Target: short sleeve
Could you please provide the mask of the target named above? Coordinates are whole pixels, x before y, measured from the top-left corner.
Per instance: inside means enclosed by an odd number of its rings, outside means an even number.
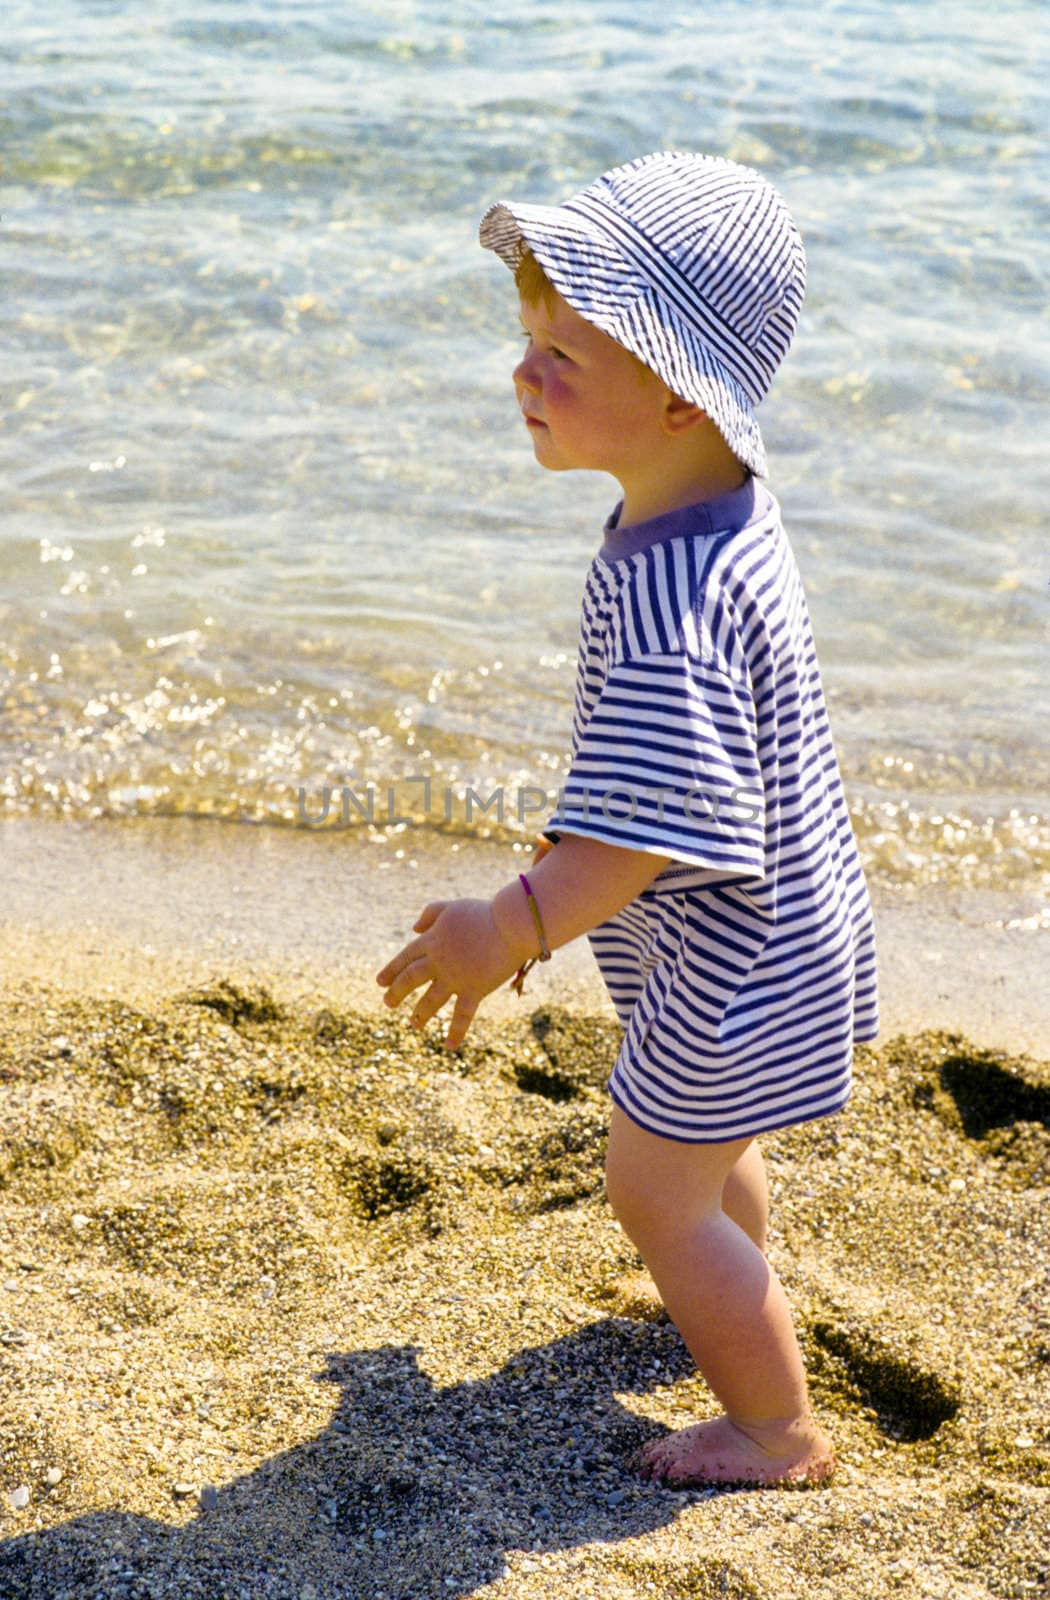
[[[653,888],[685,888],[731,880],[756,885],[765,877],[765,798],[757,742],[757,718],[749,686],[685,654],[649,655],[614,665],[595,702],[576,732],[571,766],[548,832],[587,835],[624,847],[672,857],[671,865],[654,881]]]

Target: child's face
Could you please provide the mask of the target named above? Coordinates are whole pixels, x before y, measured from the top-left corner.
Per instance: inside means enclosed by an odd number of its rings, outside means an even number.
[[[518,402],[530,431],[537,460],[550,471],[583,468],[608,472],[622,481],[650,459],[668,389],[657,376],[639,365],[628,351],[576,313],[560,295],[555,295],[553,310],[521,300],[521,321],[529,343],[513,375]]]

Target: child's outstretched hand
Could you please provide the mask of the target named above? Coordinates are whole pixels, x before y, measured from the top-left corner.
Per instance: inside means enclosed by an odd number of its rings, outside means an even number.
[[[445,1043],[449,1049],[459,1048],[482,999],[514,974],[522,956],[512,948],[498,927],[490,900],[464,899],[428,903],[414,925],[415,939],[408,943],[377,975],[377,983],[386,990],[385,1005],[395,1007],[414,990],[429,982],[429,988],[416,1002],[411,1018],[412,1026],[421,1027],[454,995],[456,1000]]]

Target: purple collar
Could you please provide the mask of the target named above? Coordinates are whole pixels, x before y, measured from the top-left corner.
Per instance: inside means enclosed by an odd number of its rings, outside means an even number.
[[[737,532],[765,513],[772,499],[767,488],[750,475],[742,486],[717,498],[680,508],[621,530],[616,525],[623,505],[621,500],[604,526],[604,543],[598,553],[601,559],[611,562],[624,559],[660,543],[679,537]]]

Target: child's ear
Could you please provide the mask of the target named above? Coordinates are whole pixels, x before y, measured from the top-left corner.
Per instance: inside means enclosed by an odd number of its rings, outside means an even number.
[[[664,431],[670,435],[678,435],[686,432],[707,420],[706,414],[700,407],[668,391],[664,404],[662,420]]]

